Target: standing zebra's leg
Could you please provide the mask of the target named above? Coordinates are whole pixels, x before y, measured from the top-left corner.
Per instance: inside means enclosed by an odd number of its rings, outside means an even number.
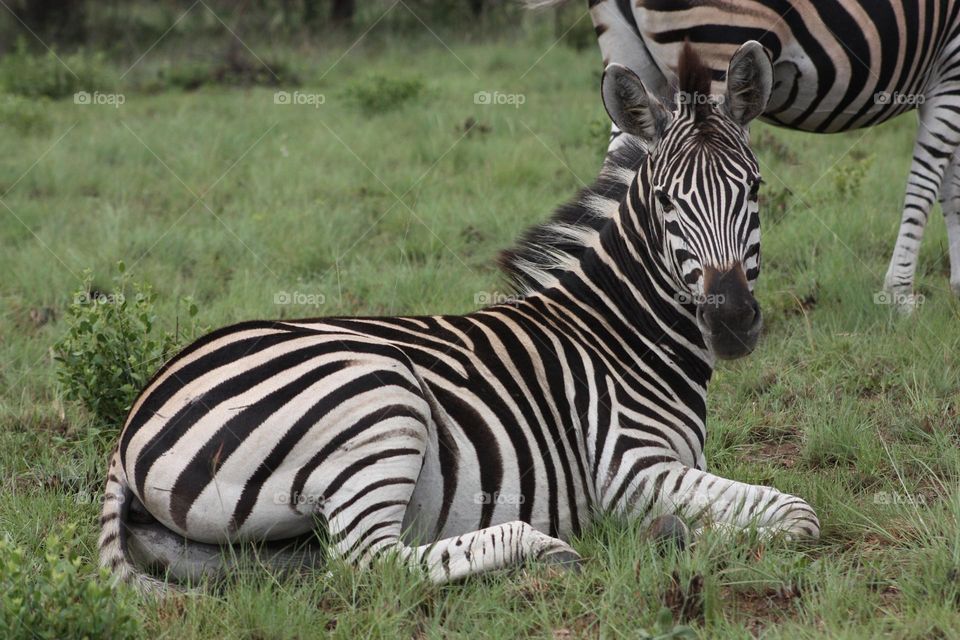
[[[940,196],[941,207],[946,223],[951,271],[950,276],[950,285],[953,292],[956,296],[960,296],[960,148],[954,154],[944,178]]]
[[[627,489],[619,491],[619,508],[627,513],[638,513],[647,518],[663,513],[684,515],[697,526],[711,525],[742,530],[754,527],[763,534],[784,534],[787,538],[819,538],[820,526],[816,514],[806,502],[799,498],[762,485],[752,485],[724,478],[675,462],[663,462],[650,467],[630,480]]]
[[[952,156],[960,144],[960,130],[952,124],[960,107],[960,96],[947,94],[929,97],[919,110],[919,126],[913,154],[913,159],[905,197],[902,220],[897,240],[885,279],[884,287],[892,296],[892,302],[902,311],[910,313],[916,305],[913,286],[920,246],[931,206],[940,193],[945,172]]]

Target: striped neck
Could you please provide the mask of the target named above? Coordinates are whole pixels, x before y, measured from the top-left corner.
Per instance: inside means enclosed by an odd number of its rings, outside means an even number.
[[[610,218],[581,257],[577,266],[568,270],[555,284],[542,290],[544,297],[561,299],[568,295],[591,311],[597,323],[592,328],[608,342],[628,344],[634,357],[646,362],[654,357],[662,363],[679,365],[688,379],[692,390],[704,391],[712,373],[714,359],[706,348],[696,317],[696,308],[683,286],[666,262],[662,243],[663,233],[647,204],[653,196],[649,180],[651,161],[648,157],[633,179],[615,215]],[[611,348],[622,349],[623,344],[610,344]],[[608,332],[598,332],[599,325]]]

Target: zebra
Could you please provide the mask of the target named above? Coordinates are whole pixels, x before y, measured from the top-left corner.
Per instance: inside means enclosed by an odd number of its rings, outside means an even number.
[[[883,284],[887,299],[909,314],[920,300],[914,293],[914,279],[924,230],[934,201],[940,201],[947,228],[951,292],[960,297],[960,0],[736,0],[705,2],[701,0],[589,0],[589,10],[605,66],[613,62],[632,68],[656,95],[668,94],[670,69],[676,69],[684,41],[690,41],[712,72],[712,91],[722,94],[723,64],[737,44],[751,38],[762,43],[774,59],[774,90],[761,119],[779,126],[817,133],[842,132],[876,125],[916,108],[919,122],[902,210],[901,224]],[[621,131],[613,126],[609,150],[621,145]],[[559,4],[566,0],[531,0],[531,6]]]
[[[772,88],[771,62],[758,42],[746,42],[729,61],[730,88],[723,104],[679,105],[656,99],[630,69],[612,64],[602,76],[601,94],[611,120],[646,144],[625,145],[592,185],[501,255],[501,264],[519,291],[517,297],[462,316],[348,317],[246,322],[214,331],[190,345],[161,368],[134,402],[109,463],[99,542],[101,563],[122,579],[149,590],[165,584],[147,570],[151,564],[173,580],[216,574],[227,563],[205,551],[236,543],[296,540],[314,533],[324,541],[323,559],[338,558],[360,569],[383,557],[397,557],[439,584],[533,560],[579,567],[580,557],[568,542],[600,514],[613,513],[645,522],[678,513],[697,525],[736,530],[756,527],[759,534],[816,539],[820,529],[816,513],[804,500],[768,487],[721,478],[705,471],[706,389],[717,358],[743,357],[755,347],[763,320],[753,292],[760,271],[759,166],[747,143],[747,125],[763,110]],[[681,59],[680,87],[703,89],[708,82],[707,69],[690,49]],[[596,226],[589,243],[572,221],[582,216]],[[582,247],[574,260],[568,244]]]

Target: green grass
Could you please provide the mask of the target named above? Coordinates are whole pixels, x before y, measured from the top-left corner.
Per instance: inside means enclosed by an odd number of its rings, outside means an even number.
[[[332,314],[453,313],[471,311],[479,294],[507,290],[492,263],[497,252],[596,174],[605,144],[606,120],[599,98],[597,51],[576,52],[540,39],[484,45],[450,43],[456,57],[431,38],[418,43],[362,45],[334,65],[344,48],[300,54],[299,85],[282,89],[324,96],[322,106],[274,104],[274,88],[203,88],[197,92],[125,90],[121,107],[7,100],[0,128],[0,463],[0,529],[37,558],[46,534],[76,523],[87,567],[95,559],[99,491],[114,433],[62,397],[50,348],[65,331],[65,311],[87,267],[105,289],[119,259],[134,279],[154,285],[161,324],[173,331],[180,297],[193,295],[205,325],[218,326],[241,319]],[[728,543],[707,538],[691,552],[663,558],[630,523],[602,522],[574,544],[588,560],[579,577],[535,568],[436,588],[392,565],[362,575],[334,565],[330,574],[280,581],[260,572],[209,596],[180,598],[141,607],[144,636],[172,638],[360,636],[411,637],[636,637],[641,627],[653,633],[663,605],[705,637],[947,637],[960,627],[960,306],[949,294],[945,231],[938,213],[931,218],[917,281],[925,303],[910,319],[874,303],[896,233],[915,124],[909,116],[873,130],[821,137],[756,126],[753,132],[765,179],[764,262],[758,293],[767,321],[766,336],[752,357],[720,366],[711,389],[708,458],[713,472],[740,480],[770,484],[808,499],[820,515],[824,537],[815,545]],[[524,94],[520,107],[476,105],[477,91]],[[386,77],[396,104],[362,97]],[[309,304],[275,304],[282,294],[309,300]]]

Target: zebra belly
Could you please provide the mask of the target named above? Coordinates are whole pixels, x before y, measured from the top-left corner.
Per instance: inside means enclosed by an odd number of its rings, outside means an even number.
[[[635,3],[634,16],[643,33],[644,42],[662,72],[668,77],[676,70],[679,52],[688,38],[709,67],[715,72],[712,93],[718,93],[724,88],[723,76],[730,56],[747,38],[761,41],[774,56],[774,90],[767,107],[765,120],[782,126],[805,131],[831,133],[875,125],[918,106],[915,96],[921,93],[939,60],[929,43],[945,42],[953,27],[947,17],[955,12],[955,0],[924,4],[915,0],[898,3],[873,3],[862,0],[820,0],[813,2],[774,3],[762,1],[720,3],[678,0],[670,3]]]

